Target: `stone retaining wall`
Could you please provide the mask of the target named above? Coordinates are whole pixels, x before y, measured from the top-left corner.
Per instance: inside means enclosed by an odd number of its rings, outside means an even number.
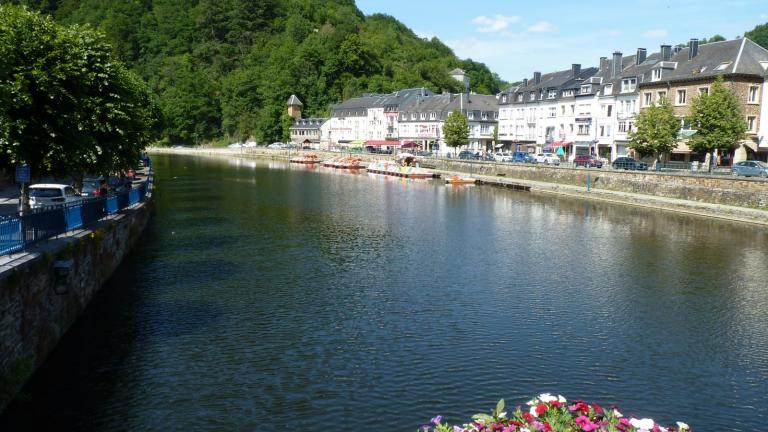
[[[143,231],[150,217],[152,203],[142,203],[117,215],[113,219],[103,220],[91,229],[81,231],[74,235],[51,240],[41,243],[8,264],[0,267],[0,413],[16,394],[23,384],[54,348],[69,328],[80,316],[95,295],[128,253]],[[54,293],[54,264],[55,260],[73,260],[73,266],[70,273],[67,294]]]

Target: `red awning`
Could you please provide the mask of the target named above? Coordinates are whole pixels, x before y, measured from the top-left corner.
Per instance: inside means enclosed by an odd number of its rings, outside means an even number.
[[[564,141],[559,141],[547,144],[543,147],[548,147],[554,149],[566,146],[570,144],[572,144],[572,142],[568,142],[563,140]]]
[[[412,141],[410,141],[402,144],[402,148],[415,148],[420,146],[416,143]]]

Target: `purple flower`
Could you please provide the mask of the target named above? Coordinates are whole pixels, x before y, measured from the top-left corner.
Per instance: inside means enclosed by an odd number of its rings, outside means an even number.
[[[440,424],[442,420],[442,416],[440,415],[437,416],[431,419],[431,423],[435,424],[433,425],[438,425]]]

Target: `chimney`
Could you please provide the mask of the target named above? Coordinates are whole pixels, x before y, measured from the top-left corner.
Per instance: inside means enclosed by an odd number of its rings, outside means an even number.
[[[539,84],[541,83],[541,72],[534,72],[534,84],[538,85]]]
[[[579,64],[572,64],[572,77],[575,78],[580,74],[581,69],[581,65]]]
[[[636,64],[639,65],[643,63],[646,60],[647,52],[645,48],[639,48],[637,49],[636,60]]]
[[[671,46],[669,45],[661,45],[660,50],[661,48],[661,60],[664,61],[670,61],[672,55],[671,50]]]
[[[613,53],[612,70],[612,72],[611,77],[614,78],[620,75],[623,69],[622,66],[622,53],[617,51]]]
[[[697,38],[691,38],[689,44],[689,60],[690,60],[697,56],[698,52],[699,44],[699,42]]]
[[[528,78],[524,78],[523,81],[523,87],[527,87],[528,85]]]
[[[600,71],[605,71],[609,69],[609,61],[607,57],[600,57],[600,61],[599,65]]]

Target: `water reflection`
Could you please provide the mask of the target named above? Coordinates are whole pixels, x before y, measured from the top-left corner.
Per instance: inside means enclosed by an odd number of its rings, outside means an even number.
[[[486,187],[446,186],[440,181],[412,180],[271,161],[157,157],[159,185],[156,220],[144,244],[111,281],[110,295],[74,330],[28,388],[32,401],[16,403],[0,421],[0,430],[18,426],[90,430],[178,428],[200,430],[359,430],[361,423],[383,430],[411,430],[438,412],[454,423],[490,408],[500,396],[516,404],[543,390],[581,397],[668,422],[684,419],[698,430],[759,430],[768,418],[763,402],[768,374],[768,332],[763,323],[768,304],[765,287],[768,234],[754,227],[646,209]]]

